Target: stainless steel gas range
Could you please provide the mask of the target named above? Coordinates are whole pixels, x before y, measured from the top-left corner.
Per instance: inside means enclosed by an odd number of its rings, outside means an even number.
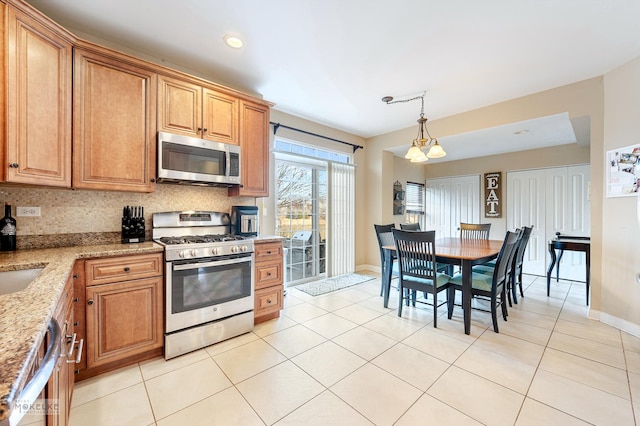
[[[253,330],[254,284],[254,248],[253,241],[237,235],[230,235],[230,216],[226,213],[203,211],[153,213],[152,239],[165,247],[165,297],[166,301],[165,316],[165,359],[169,359]]]

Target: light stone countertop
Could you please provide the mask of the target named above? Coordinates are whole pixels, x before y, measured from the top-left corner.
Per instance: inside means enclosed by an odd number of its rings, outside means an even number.
[[[8,418],[11,405],[25,384],[29,368],[43,339],[54,310],[61,296],[76,259],[159,252],[163,252],[163,247],[153,242],[147,242],[138,244],[113,244],[42,249],[38,250],[21,250],[14,252],[0,252],[0,272],[45,267],[42,271],[28,287],[22,291],[0,296],[0,421]]]

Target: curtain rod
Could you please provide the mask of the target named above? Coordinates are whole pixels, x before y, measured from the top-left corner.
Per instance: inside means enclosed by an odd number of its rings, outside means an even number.
[[[302,133],[313,136],[340,143],[351,146],[353,149],[354,154],[357,149],[363,149],[363,146],[347,142],[336,139],[318,134],[310,132],[300,129],[280,124],[281,123],[270,122],[270,124],[274,126],[273,133],[275,135],[280,127]]]

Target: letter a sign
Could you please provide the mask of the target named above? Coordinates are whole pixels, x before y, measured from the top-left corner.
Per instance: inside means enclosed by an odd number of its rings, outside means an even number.
[[[500,201],[501,195],[501,172],[494,172],[490,173],[485,173],[484,177],[485,179],[485,217],[490,218],[501,218],[502,214],[502,206]]]

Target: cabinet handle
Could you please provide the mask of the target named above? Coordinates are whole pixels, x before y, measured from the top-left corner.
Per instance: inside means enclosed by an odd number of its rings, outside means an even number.
[[[80,325],[79,321],[75,321],[74,323],[74,327],[78,327]]]
[[[85,339],[80,339],[80,340],[78,343],[78,348],[77,357],[73,360],[69,361],[71,360],[67,359],[67,363],[73,364],[73,363],[77,364],[81,362],[81,358],[83,346],[83,340]],[[70,352],[69,357],[71,354]],[[72,349],[73,351],[73,346]]]
[[[130,268],[129,267],[125,267],[124,270],[125,272],[129,272],[130,270]]]
[[[71,358],[76,342],[77,336],[76,332],[75,334],[74,332],[72,336],[68,335],[66,335],[66,339],[68,340],[71,339],[69,346],[69,350],[67,354],[67,358]]]
[[[11,168],[19,168],[19,167],[18,163],[10,163],[9,166]]]
[[[87,301],[88,306],[89,305],[93,305],[94,301],[94,300],[91,299]]]
[[[79,298],[77,297],[76,296],[73,300],[74,304],[75,303],[79,302]]]
[[[73,274],[73,278],[76,279],[80,278],[79,277],[79,275],[77,274]]]

